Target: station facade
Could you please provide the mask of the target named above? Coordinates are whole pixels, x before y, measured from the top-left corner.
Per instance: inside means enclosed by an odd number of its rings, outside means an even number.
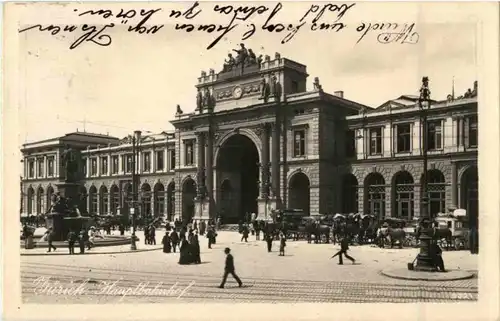
[[[257,213],[259,218],[268,218],[272,209],[297,208],[312,214],[345,213],[357,212],[410,219],[419,216],[423,168],[421,112],[418,103],[418,96],[404,95],[374,108],[350,101],[341,90],[330,94],[323,90],[318,78],[313,79],[313,90],[307,90],[308,76],[306,66],[277,55],[225,67],[222,72],[202,72],[197,83],[196,105],[189,114],[179,106],[172,122],[175,130],[149,135],[136,131],[139,153],[133,156],[130,136],[122,139],[105,135],[77,132],[53,139],[24,144],[22,148],[24,171],[21,183],[22,215],[45,213],[62,174],[61,155],[68,146],[82,151],[81,169],[84,175],[81,192],[85,197],[80,206],[80,211],[96,214],[127,214],[132,203],[132,167],[135,163],[138,182],[139,215],[206,219],[220,214],[224,223],[236,223],[248,213]],[[478,137],[477,106],[477,81],[460,97],[449,96],[442,100],[433,100],[428,111],[428,168],[429,210],[432,215],[454,207],[463,208],[476,217],[478,212],[478,182],[477,159]]]

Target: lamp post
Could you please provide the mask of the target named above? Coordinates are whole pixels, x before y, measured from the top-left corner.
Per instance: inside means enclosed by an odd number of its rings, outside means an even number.
[[[435,272],[436,270],[431,250],[431,246],[433,241],[432,234],[432,219],[429,215],[428,211],[427,170],[428,165],[427,148],[428,132],[427,127],[427,112],[430,107],[430,91],[428,85],[429,81],[428,77],[423,77],[418,104],[420,110],[422,126],[422,141],[423,171],[421,186],[421,191],[422,195],[421,200],[419,231],[420,251],[418,255],[415,270],[422,271]]]

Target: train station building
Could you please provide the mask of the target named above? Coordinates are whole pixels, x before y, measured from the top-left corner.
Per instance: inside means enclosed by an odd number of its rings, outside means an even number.
[[[221,72],[202,72],[195,85],[196,106],[178,106],[171,122],[175,129],[152,135],[141,134],[140,129],[134,133],[138,143],[138,152],[134,156],[130,137],[120,138],[83,132],[75,132],[51,139],[24,144],[22,148],[24,171],[21,184],[22,215],[34,215],[46,212],[63,171],[61,155],[68,146],[82,151],[81,168],[84,178],[81,182],[81,194],[85,196],[80,206],[80,211],[95,214],[128,214],[133,199],[132,168],[135,164],[138,177],[138,206],[140,215],[204,219],[221,215],[223,223],[236,223],[248,213],[257,213],[259,218],[268,218],[272,209],[289,208],[301,209],[311,214],[349,213],[356,212],[409,219],[419,216],[423,167],[421,112],[416,95],[400,95],[378,106],[366,106],[352,101],[340,89],[328,94],[317,78],[310,80],[306,66],[276,54],[260,60],[227,67]],[[462,96],[434,97],[427,112],[428,122],[427,130],[429,213],[435,214],[453,207],[466,209],[469,214],[478,217],[478,184],[477,153],[478,149],[477,82],[471,81],[471,87]]]

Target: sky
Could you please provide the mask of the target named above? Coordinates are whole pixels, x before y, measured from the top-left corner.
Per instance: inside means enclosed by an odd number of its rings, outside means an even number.
[[[167,23],[160,31],[153,35],[140,35],[126,32],[122,25],[111,30],[112,44],[106,48],[87,42],[73,50],[68,49],[78,33],[53,35],[33,30],[18,34],[18,104],[10,107],[19,109],[19,144],[58,136],[77,130],[123,137],[136,129],[154,132],[173,129],[169,121],[173,119],[177,103],[186,113],[195,109],[196,84],[202,70],[214,69],[219,72],[227,54],[237,47],[246,28],[242,25],[234,29],[211,50],[205,49],[218,35],[199,32],[187,33],[174,30],[175,22],[167,17],[172,9],[188,9],[192,3],[139,4],[120,5],[55,5],[46,4],[19,6],[10,11],[19,18],[21,28],[37,24],[48,25],[52,23],[67,24],[102,23],[105,19],[77,17],[73,10],[110,9],[116,14],[122,7],[127,9],[163,9],[149,20],[154,24]],[[432,99],[445,99],[450,92],[454,78],[456,95],[460,95],[473,85],[478,76],[478,54],[476,48],[478,41],[478,13],[482,6],[474,3],[356,3],[340,20],[348,26],[340,32],[327,31],[313,32],[308,29],[314,16],[306,16],[306,25],[287,44],[281,44],[281,39],[286,35],[259,30],[244,43],[258,54],[274,56],[277,51],[284,57],[306,65],[309,74],[307,90],[312,90],[313,79],[318,76],[325,91],[331,93],[342,89],[345,98],[373,107],[404,94],[418,94],[422,76],[429,76]],[[415,23],[414,31],[419,33],[418,44],[382,44],[377,42],[378,31],[372,30],[357,44],[360,34],[355,28],[362,23],[373,25],[378,22]],[[296,24],[312,3],[299,3],[284,3],[282,10],[273,21]],[[212,13],[213,3],[200,3],[202,11],[196,19],[198,24],[209,23],[226,24],[230,19]],[[336,12],[325,12],[320,22],[333,22],[337,16]],[[248,21],[260,26],[268,15]],[[265,3],[272,9],[276,3]]]

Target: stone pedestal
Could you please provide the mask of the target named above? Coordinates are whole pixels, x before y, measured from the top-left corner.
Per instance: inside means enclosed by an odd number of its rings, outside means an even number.
[[[65,183],[60,183],[56,184],[57,188],[57,192],[64,198],[69,199],[72,204],[76,204],[79,205],[80,197],[79,192],[81,185],[82,184],[63,182]]]
[[[197,220],[207,220],[210,218],[209,215],[209,199],[205,198],[196,198],[194,202],[195,202],[195,212],[194,219]]]
[[[273,219],[271,214],[272,210],[277,210],[278,208],[278,201],[274,198],[269,198],[267,199],[263,198],[259,198],[258,201],[258,213],[257,220],[261,220],[270,221]]]

